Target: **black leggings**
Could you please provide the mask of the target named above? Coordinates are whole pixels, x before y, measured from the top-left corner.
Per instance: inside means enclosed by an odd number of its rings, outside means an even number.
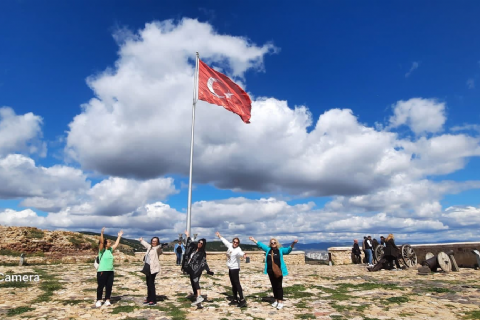
[[[283,276],[276,278],[273,272],[273,270],[267,270],[268,275],[270,280],[274,296],[275,299],[278,300],[283,300],[283,288],[282,286]]]
[[[399,270],[401,268],[398,261],[397,257],[389,255],[384,257],[387,259],[387,269],[389,270],[393,269],[393,264],[394,262],[396,266]]]
[[[155,302],[156,304],[156,297],[155,278],[157,274],[156,272],[155,274],[151,274],[146,276],[147,290],[147,301],[150,302]]]
[[[199,281],[200,281],[201,273],[199,276],[195,278],[191,275],[190,274],[190,279],[193,292],[196,297],[197,295],[197,290],[200,290],[200,286]]]
[[[244,299],[243,295],[243,291],[241,286],[240,284],[239,275],[240,269],[229,269],[229,277],[231,282],[233,295],[234,299],[237,300],[237,291],[241,301]]]
[[[101,300],[102,298],[103,290],[106,286],[105,295],[105,300],[110,299],[114,280],[114,271],[105,271],[101,272],[97,272],[97,300]]]

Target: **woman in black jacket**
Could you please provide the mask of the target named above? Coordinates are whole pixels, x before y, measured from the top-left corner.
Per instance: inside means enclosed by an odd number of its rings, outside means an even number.
[[[202,274],[203,270],[206,270],[208,275],[213,275],[214,273],[210,271],[209,267],[206,260],[206,239],[200,239],[197,243],[192,241],[189,235],[188,231],[184,231],[187,238],[187,242],[186,244],[187,248],[185,256],[186,264],[184,270],[189,274],[194,296],[197,296],[196,301],[192,303],[192,306],[196,305],[200,303],[204,300],[201,295],[201,291],[199,281]]]
[[[400,270],[401,268],[398,261],[399,250],[397,246],[395,245],[394,238],[393,234],[389,234],[387,238],[386,239],[386,246],[384,250],[384,256],[387,261],[389,270],[393,269],[393,261],[395,262],[396,268]]]

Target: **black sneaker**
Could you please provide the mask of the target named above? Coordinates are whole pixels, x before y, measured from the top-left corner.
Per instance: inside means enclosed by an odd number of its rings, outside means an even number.
[[[155,306],[156,304],[156,302],[150,302],[149,301],[148,306]]]
[[[230,306],[237,305],[238,305],[238,301],[236,300],[232,300],[229,304]]]
[[[246,301],[244,298],[243,300],[242,300],[238,303],[238,307],[241,308],[245,307],[247,306]]]
[[[144,301],[143,302],[144,305],[148,305],[149,303],[150,302],[146,300]]]

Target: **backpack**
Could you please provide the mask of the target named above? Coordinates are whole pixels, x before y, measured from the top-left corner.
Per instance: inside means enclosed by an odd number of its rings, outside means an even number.
[[[181,245],[178,245],[176,249],[176,253],[181,254],[183,251]]]

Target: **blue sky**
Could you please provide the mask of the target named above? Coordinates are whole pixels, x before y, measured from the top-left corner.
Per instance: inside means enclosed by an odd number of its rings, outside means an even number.
[[[308,242],[392,233],[411,241],[454,240],[473,240],[478,237],[480,181],[480,108],[480,42],[478,37],[480,5],[474,1],[399,1],[391,3],[372,3],[321,1],[220,3],[216,1],[5,1],[0,4],[0,109],[0,175],[5,183],[0,190],[0,215],[4,225],[33,225],[48,229],[97,230],[104,225],[113,232],[123,227],[131,237],[151,233],[173,236],[184,228],[188,178],[189,117],[193,79],[191,60],[198,49],[200,56],[244,86],[253,99],[252,124],[246,125],[222,108],[200,103],[197,112],[197,123],[193,227],[208,237],[218,230],[227,235],[295,238]],[[148,219],[161,219],[157,226]]]

